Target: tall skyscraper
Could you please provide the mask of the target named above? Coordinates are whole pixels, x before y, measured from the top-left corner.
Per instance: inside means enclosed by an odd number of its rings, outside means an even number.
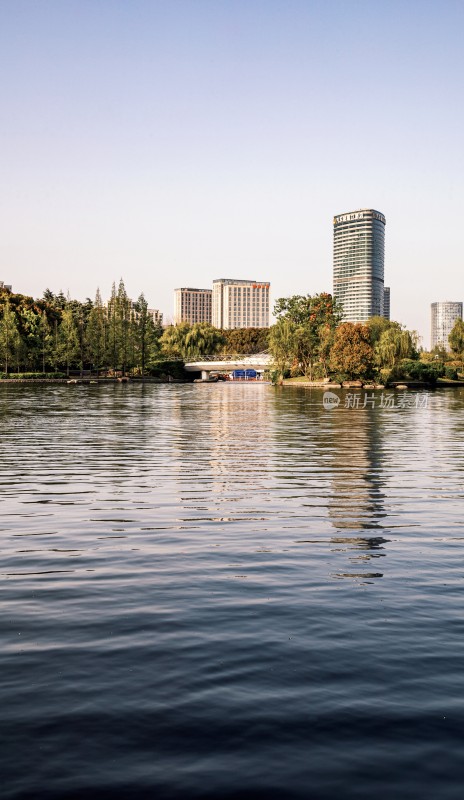
[[[247,280],[225,279],[218,279],[213,281],[212,316],[212,324],[216,327],[223,329],[258,327],[269,327],[269,305],[270,283]]]
[[[457,319],[462,319],[463,315],[463,302],[435,302],[431,304],[431,348],[438,346],[444,347],[449,350],[449,344],[448,337]]]
[[[384,279],[385,215],[373,209],[361,209],[334,217],[333,294],[342,307],[344,321],[357,322],[364,322],[372,316],[384,316]]]
[[[180,288],[174,290],[175,300],[174,318],[175,324],[186,322],[192,324],[204,322],[211,323],[212,317],[212,290],[193,288]]]

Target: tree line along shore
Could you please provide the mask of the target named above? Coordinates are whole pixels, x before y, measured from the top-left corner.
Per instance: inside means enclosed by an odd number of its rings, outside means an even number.
[[[94,300],[79,301],[48,290],[38,299],[0,289],[0,380],[61,380],[76,375],[105,379],[150,377],[161,380],[186,380],[193,379],[183,369],[183,363],[209,355],[238,355],[270,352],[272,364],[269,375],[276,384],[291,378],[314,382],[322,379],[338,383],[355,380],[379,382],[386,385],[400,381],[412,381],[432,385],[444,378],[455,382],[463,379],[464,339],[464,322],[458,319],[449,337],[448,347],[438,347],[429,352],[421,348],[417,332],[408,330],[398,322],[372,316],[365,324],[342,322],[342,310],[329,293],[278,298],[274,307],[275,324],[268,329],[250,328],[220,330],[207,323],[170,325],[164,328],[152,319],[143,292],[134,303],[128,296],[123,280],[113,285],[109,301],[105,304],[98,289]]]

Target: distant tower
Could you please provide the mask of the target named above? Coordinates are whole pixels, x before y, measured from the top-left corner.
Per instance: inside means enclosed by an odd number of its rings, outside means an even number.
[[[448,337],[457,319],[462,319],[463,313],[463,302],[435,302],[431,304],[431,349],[437,346],[443,347],[449,351],[449,344]]]
[[[384,280],[385,216],[374,209],[361,209],[334,217],[333,294],[342,307],[344,321],[357,322],[365,322],[372,316],[384,316]]]

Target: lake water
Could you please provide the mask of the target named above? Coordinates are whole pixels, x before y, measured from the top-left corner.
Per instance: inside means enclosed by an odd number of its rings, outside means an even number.
[[[155,798],[261,798],[461,800],[464,787],[464,389],[441,390],[423,395],[418,408],[379,408],[380,394],[364,408],[345,408],[346,392],[338,408],[326,412],[320,391],[255,385],[149,385],[103,386],[1,386],[0,391],[0,579],[1,583],[0,796],[4,798]]]

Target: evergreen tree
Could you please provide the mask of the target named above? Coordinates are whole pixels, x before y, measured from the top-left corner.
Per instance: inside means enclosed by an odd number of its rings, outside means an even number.
[[[0,323],[0,357],[4,365],[4,372],[8,374],[11,361],[19,349],[20,343],[20,337],[16,321],[16,316],[10,305],[8,297],[4,302],[1,310],[2,312]]]
[[[136,352],[141,371],[142,379],[145,375],[146,367],[153,359],[159,351],[159,345],[160,331],[154,323],[152,317],[148,311],[148,304],[143,293],[139,297],[135,306],[136,315],[135,324],[135,330]]]
[[[105,365],[107,336],[107,320],[99,288],[97,290],[94,303],[89,315],[86,330],[86,343],[91,365],[96,371],[98,377],[100,369]]]
[[[125,289],[124,283],[121,277],[119,284],[116,300],[117,320],[120,342],[120,364],[124,376],[129,365],[131,348],[130,333],[131,335],[131,305]]]
[[[69,376],[70,367],[79,357],[80,350],[79,343],[79,337],[77,328],[71,308],[65,308],[62,314],[62,320],[58,330],[57,355],[58,361],[66,367],[66,375]]]
[[[44,375],[46,371],[46,365],[49,360],[52,349],[52,337],[50,325],[45,312],[40,315],[39,330],[41,344],[42,366],[42,371]]]

